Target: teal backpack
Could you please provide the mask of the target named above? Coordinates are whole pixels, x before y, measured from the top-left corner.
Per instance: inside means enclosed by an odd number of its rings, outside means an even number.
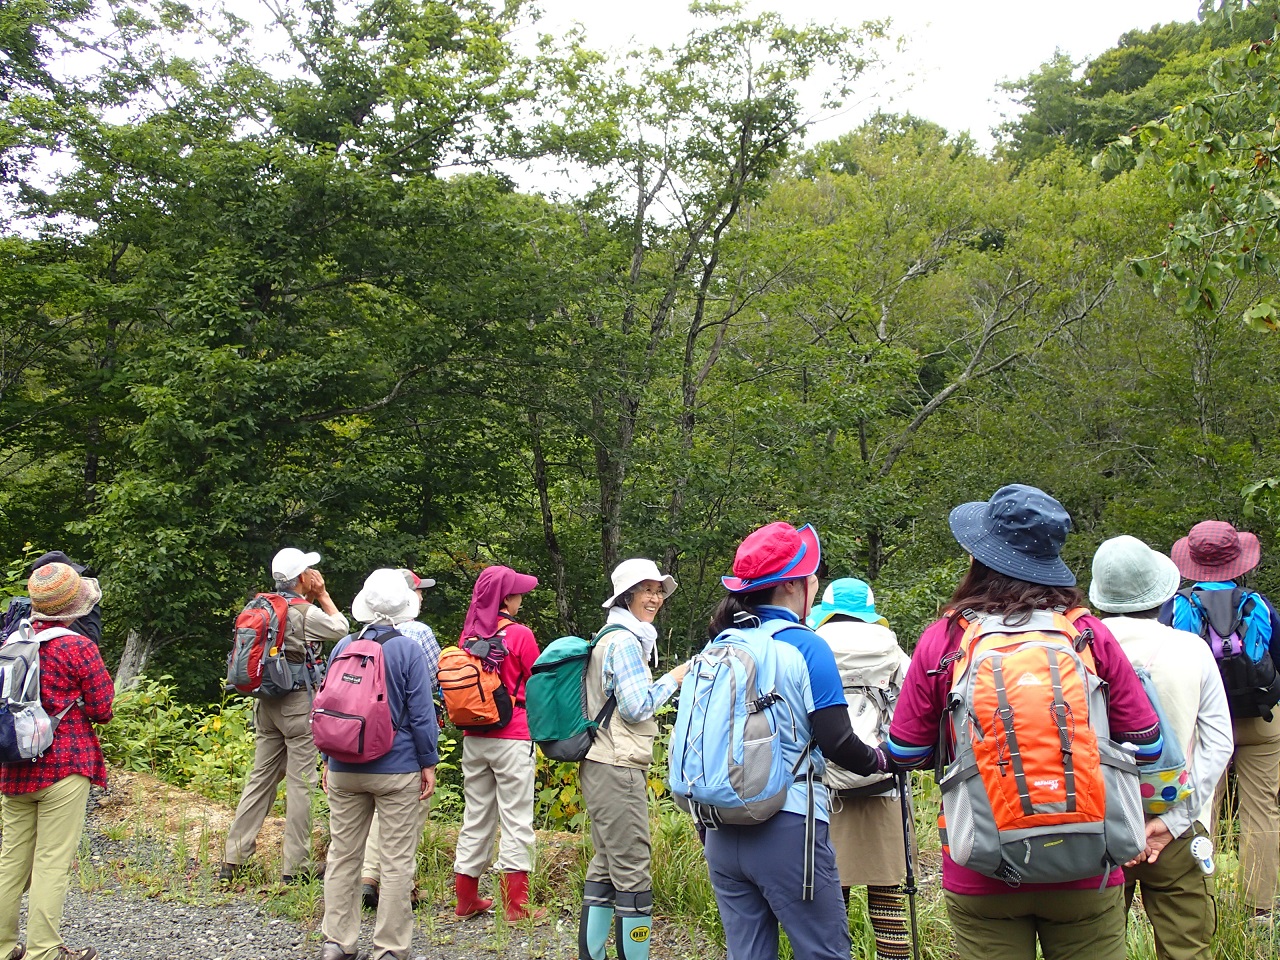
[[[610,695],[597,717],[589,717],[587,711],[587,669],[591,654],[598,642],[611,631],[626,629],[618,624],[608,624],[589,641],[575,636],[562,637],[547,645],[533,665],[525,689],[525,704],[531,737],[549,760],[564,762],[575,762],[584,759],[589,751],[600,727],[607,726],[616,706],[616,698]]]

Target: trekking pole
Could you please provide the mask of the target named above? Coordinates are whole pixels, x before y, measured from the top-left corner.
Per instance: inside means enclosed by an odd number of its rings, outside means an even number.
[[[920,960],[920,947],[917,916],[915,873],[912,851],[914,831],[913,816],[911,809],[911,781],[909,772],[900,769],[896,774],[898,781],[903,827],[906,874],[904,890],[908,898],[914,960]]]

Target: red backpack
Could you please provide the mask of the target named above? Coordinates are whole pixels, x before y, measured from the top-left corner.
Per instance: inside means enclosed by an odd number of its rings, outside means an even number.
[[[285,658],[284,637],[288,607],[308,602],[298,597],[287,598],[277,593],[258,593],[243,609],[236,618],[233,630],[232,648],[228,657],[226,688],[260,698],[282,697],[294,689],[295,679],[290,665]]]
[[[383,643],[401,634],[391,631],[379,636],[367,636],[370,627],[365,627],[333,659],[313,703],[311,725],[315,746],[327,756],[345,763],[367,763],[384,756],[391,748],[397,730],[391,716],[387,693]]]

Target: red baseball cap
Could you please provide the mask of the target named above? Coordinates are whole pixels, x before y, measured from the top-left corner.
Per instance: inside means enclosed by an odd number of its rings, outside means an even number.
[[[744,593],[766,588],[787,580],[802,579],[816,573],[821,563],[821,550],[818,535],[809,523],[798,529],[788,523],[780,521],[761,527],[745,538],[736,551],[732,576],[722,577],[722,583],[731,593]]]

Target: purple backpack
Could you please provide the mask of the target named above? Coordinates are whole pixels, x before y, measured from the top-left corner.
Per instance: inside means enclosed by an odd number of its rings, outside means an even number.
[[[401,634],[389,632],[380,637],[365,635],[370,628],[366,627],[333,659],[323,682],[314,699],[311,715],[311,726],[316,747],[325,755],[341,762],[357,764],[371,762],[385,755],[391,748],[396,731],[388,703],[383,643]]]

